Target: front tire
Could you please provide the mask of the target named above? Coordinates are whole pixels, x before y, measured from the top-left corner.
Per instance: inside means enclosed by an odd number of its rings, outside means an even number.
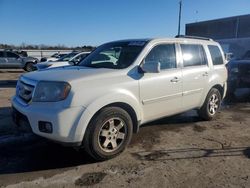
[[[198,111],[199,116],[203,119],[208,121],[213,119],[216,116],[219,109],[221,105],[221,95],[218,89],[214,88],[212,88],[209,92],[203,105]]]
[[[29,62],[28,64],[27,62],[24,68],[25,71],[30,72],[34,70],[34,66],[33,63]]]
[[[133,127],[132,120],[130,116],[126,111],[121,108],[117,107],[107,107],[103,109],[96,115],[94,117],[89,124],[87,128],[83,142],[84,147],[87,152],[95,159],[99,161],[106,160],[110,159],[120,154],[124,150],[131,140]]]

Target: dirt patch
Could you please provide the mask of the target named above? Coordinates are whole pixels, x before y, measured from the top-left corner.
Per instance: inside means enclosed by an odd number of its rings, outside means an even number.
[[[231,120],[235,122],[241,122],[239,123],[246,121],[246,119],[245,115],[243,115],[236,113],[237,114],[233,114],[231,117]]]
[[[138,134],[134,135],[132,140],[130,146],[139,145],[141,145],[144,149],[149,150],[153,148],[154,146],[160,142],[160,136],[162,132],[170,131],[176,133],[183,131],[181,130],[186,128],[185,127],[193,126],[195,123],[200,121],[200,118],[192,111],[187,113],[186,113],[161,119],[144,125],[141,127]]]
[[[156,144],[160,143],[160,137],[159,133],[160,129],[155,127],[157,129],[153,131],[151,131],[150,127],[144,127],[146,128],[141,128],[139,133],[133,136],[132,140],[130,144],[130,147],[137,145],[141,145],[144,148],[149,150],[153,148]]]
[[[227,129],[226,128],[226,127],[230,127],[229,126],[221,122],[217,122],[211,126],[213,127],[213,128],[217,130]]]
[[[198,125],[194,125],[193,130],[196,132],[202,132],[206,130],[206,127]]]
[[[104,179],[107,174],[102,172],[95,172],[93,173],[88,173],[81,175],[83,176],[79,178],[75,181],[75,185],[78,186],[91,186],[99,183]]]

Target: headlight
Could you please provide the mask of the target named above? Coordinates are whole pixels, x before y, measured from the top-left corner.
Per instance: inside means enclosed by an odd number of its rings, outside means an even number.
[[[55,102],[63,100],[67,97],[71,88],[70,84],[66,82],[62,82],[46,81],[39,81],[37,85],[35,91],[33,99],[34,102]]]

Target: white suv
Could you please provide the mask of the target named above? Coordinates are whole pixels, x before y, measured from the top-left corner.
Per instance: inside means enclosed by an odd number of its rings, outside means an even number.
[[[76,66],[51,69],[45,71],[28,73],[21,76],[17,84],[16,95],[12,98],[13,114],[14,121],[18,123],[22,120],[28,121],[34,133],[43,137],[62,143],[74,146],[83,146],[89,154],[99,161],[111,158],[121,153],[130,142],[132,134],[139,130],[140,125],[163,117],[169,116],[193,109],[197,109],[200,116],[207,121],[214,118],[226,93],[227,73],[223,52],[219,44],[209,39],[188,38],[183,36],[178,38],[166,39],[125,40],[112,42],[102,45]]]

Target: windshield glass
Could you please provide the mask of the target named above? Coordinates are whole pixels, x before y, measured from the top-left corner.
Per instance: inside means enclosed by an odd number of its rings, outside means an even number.
[[[74,52],[70,53],[66,55],[65,55],[58,59],[58,61],[68,61],[76,55],[79,54],[77,52]]]
[[[82,61],[79,64],[79,66],[83,66],[97,68],[121,69],[126,68],[132,64],[135,60],[144,47],[146,43],[145,41],[130,41],[128,42],[118,42],[108,43],[103,45],[99,47]]]

